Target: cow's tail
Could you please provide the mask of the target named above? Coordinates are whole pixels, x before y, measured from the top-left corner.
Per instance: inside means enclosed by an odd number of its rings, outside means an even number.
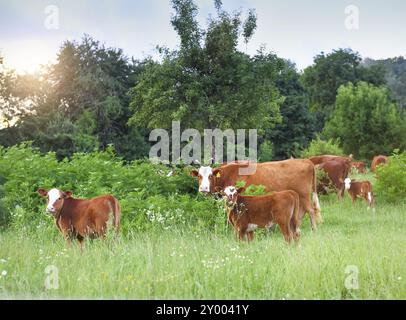
[[[120,206],[119,202],[116,198],[112,198],[114,199],[113,210],[113,226],[117,234],[119,232],[120,220]]]
[[[313,171],[313,175],[312,196],[313,207],[315,212],[316,221],[321,222],[322,222],[321,210],[319,201],[317,193],[317,183],[316,170],[314,167]]]

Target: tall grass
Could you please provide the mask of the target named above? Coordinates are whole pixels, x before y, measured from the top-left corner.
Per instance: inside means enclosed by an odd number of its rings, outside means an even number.
[[[87,241],[84,252],[80,252],[78,246],[68,247],[54,227],[47,224],[38,228],[37,232],[25,231],[4,231],[0,235],[0,272],[7,271],[6,275],[0,277],[0,298],[59,298],[206,299],[406,299],[406,209],[404,205],[378,204],[376,211],[367,210],[365,204],[360,201],[353,207],[347,196],[340,204],[333,195],[321,198],[324,222],[315,233],[310,230],[308,218],[303,223],[300,244],[290,246],[285,243],[278,229],[268,232],[258,232],[253,243],[237,243],[231,228],[225,225],[225,218],[215,231],[194,231],[186,225],[159,231],[141,232],[130,232],[117,239]],[[59,269],[59,289],[46,290],[43,285],[46,277],[45,267],[53,264]],[[351,265],[357,267],[359,289],[349,289],[345,288],[346,268]]]

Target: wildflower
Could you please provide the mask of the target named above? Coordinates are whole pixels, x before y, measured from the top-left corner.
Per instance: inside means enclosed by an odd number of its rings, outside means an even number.
[[[6,263],[8,261],[5,259],[0,259],[0,263]]]
[[[1,273],[1,276],[4,277],[7,275],[7,271],[5,270],[4,269]]]

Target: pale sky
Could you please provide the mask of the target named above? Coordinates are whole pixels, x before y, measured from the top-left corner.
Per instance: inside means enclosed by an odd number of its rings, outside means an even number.
[[[55,61],[57,51],[64,40],[78,40],[86,33],[110,46],[122,48],[128,57],[141,58],[151,55],[156,56],[154,49],[155,45],[165,45],[172,49],[178,47],[179,41],[170,24],[172,9],[169,0],[63,0],[0,0],[0,52],[4,56],[6,65],[20,72],[26,71],[31,72],[37,69],[39,65]],[[300,70],[311,64],[314,56],[322,51],[329,52],[333,49],[349,47],[358,52],[364,57],[370,57],[375,59],[406,55],[406,0],[307,0],[223,0],[224,7],[229,11],[254,8],[258,16],[258,28],[247,49],[248,54],[254,54],[262,45],[279,56],[293,60]],[[214,14],[213,0],[196,0],[200,10],[198,18],[202,27],[206,26],[209,13]],[[346,28],[345,21],[348,16],[344,10],[349,5],[356,5],[359,10],[359,29],[351,30]],[[46,28],[48,14],[46,9],[50,4],[59,9],[59,26],[56,30]],[[245,51],[245,45],[241,44],[241,50]]]

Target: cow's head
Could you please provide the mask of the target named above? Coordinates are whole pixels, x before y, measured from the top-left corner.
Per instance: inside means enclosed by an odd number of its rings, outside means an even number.
[[[199,192],[208,193],[213,193],[217,191],[216,188],[216,179],[220,177],[221,173],[221,169],[219,168],[214,169],[209,166],[203,166],[196,170],[192,170],[190,174],[194,177],[198,177],[199,185]]]
[[[344,179],[345,189],[349,190],[351,186],[351,179],[347,177],[348,178]]]
[[[47,204],[46,211],[51,214],[54,215],[58,214],[63,206],[65,198],[69,198],[73,195],[71,191],[66,191],[66,192],[58,190],[59,189],[54,188],[48,191],[44,189],[41,188],[37,190],[37,192],[41,197],[47,198]]]
[[[239,194],[243,193],[245,190],[245,188],[243,187],[237,189],[235,186],[229,186],[224,189],[223,194],[224,199],[228,208],[231,209],[236,205],[238,198]]]

